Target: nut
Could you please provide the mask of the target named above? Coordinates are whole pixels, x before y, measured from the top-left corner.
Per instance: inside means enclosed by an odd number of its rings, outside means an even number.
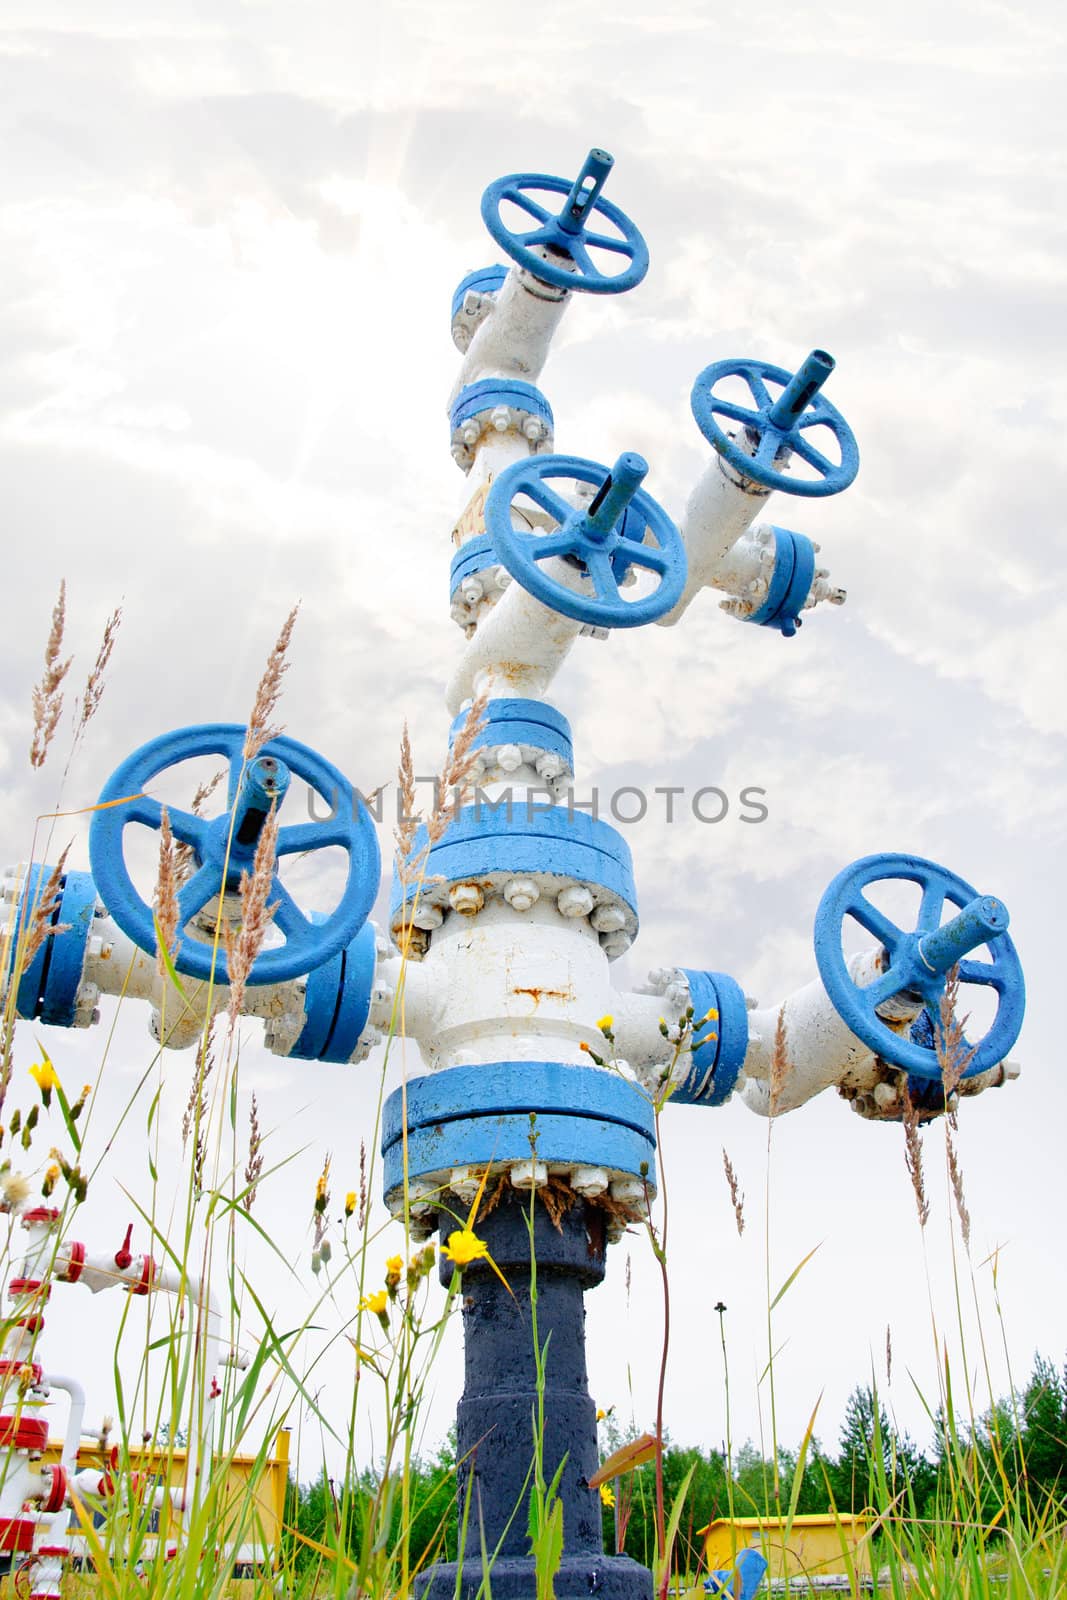
[[[620,905],[613,903],[597,905],[591,915],[590,919],[593,927],[600,933],[611,933],[623,928],[626,921],[625,913]]]
[[[475,916],[484,906],[484,894],[478,885],[471,883],[455,884],[450,891],[449,899],[452,909],[463,916]]]
[[[533,880],[526,878],[511,879],[504,887],[503,892],[505,901],[515,910],[520,913],[530,910],[540,897],[540,890]]]
[[[557,907],[562,916],[573,918],[589,916],[594,904],[594,897],[590,890],[583,885],[570,885],[561,891],[557,900]]]

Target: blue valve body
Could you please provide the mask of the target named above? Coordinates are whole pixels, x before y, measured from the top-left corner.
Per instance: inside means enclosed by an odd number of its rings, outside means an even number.
[[[678,530],[666,512],[640,486],[648,466],[637,453],[627,452],[610,469],[591,461],[569,456],[542,456],[512,464],[494,481],[485,506],[486,528],[493,547],[514,579],[547,607],[590,626],[631,627],[650,622],[670,611],[682,595],[686,576],[686,555]],[[558,523],[556,529],[548,533],[513,526],[511,503],[520,496],[526,496]],[[554,577],[541,563],[562,556],[583,569],[596,593],[579,593]],[[597,491],[588,509],[580,512],[551,486],[553,478],[594,485]],[[621,585],[628,568],[647,568],[658,581],[650,591],[631,601],[624,598]]]
[[[75,1024],[77,999],[97,900],[96,886],[90,873],[70,871],[60,879],[59,903],[50,920],[51,931],[19,978],[15,999],[17,1016],[26,1019],[37,1019],[49,1025],[69,1027]],[[19,944],[30,925],[52,869],[32,863],[24,881],[8,955],[8,972],[13,971]]]
[[[1002,1062],[1019,1036],[1025,1008],[1025,988],[1021,965],[1009,934],[1006,907],[991,897],[981,897],[961,878],[935,863],[908,855],[877,855],[861,859],[839,873],[824,893],[815,920],[815,948],[821,979],[834,1006],[853,1032],[886,1062],[926,1081],[941,1081],[944,1064],[937,1052],[942,1030],[940,1010],[947,970],[957,967],[962,996],[970,984],[992,989],[998,998],[996,1016],[984,1036],[963,1048],[972,1052],[961,1075],[969,1078]],[[878,941],[885,952],[886,968],[867,986],[858,986],[851,977],[842,951],[841,932],[845,917],[851,917]],[[915,930],[906,932],[876,906],[864,892],[871,884],[902,879],[917,884],[923,893]],[[930,1029],[912,1028],[910,1037],[901,1036],[878,1011],[898,994],[922,1002]],[[971,960],[970,951],[988,945],[991,960]],[[960,913],[942,925],[945,903]]]
[[[447,1069],[407,1083],[405,1139],[404,1091],[396,1090],[386,1101],[383,1113],[382,1150],[384,1161],[383,1189],[388,1198],[407,1184],[461,1167],[503,1166],[532,1159],[531,1134],[536,1135],[536,1159],[552,1164],[601,1166],[645,1181],[655,1191],[655,1129],[652,1102],[639,1088],[606,1069],[526,1060]]]
[[[601,192],[613,159],[604,151],[592,150],[575,182],[532,172],[513,173],[490,184],[482,196],[481,213],[491,236],[519,266],[541,281],[559,289],[615,294],[633,287],[643,279],[648,269],[648,251],[644,239],[627,215],[603,197]],[[500,213],[505,201],[525,212],[534,225],[521,233],[507,226]],[[618,273],[603,272],[591,255],[589,246],[627,263]],[[536,195],[564,197],[555,215]],[[615,232],[592,231],[593,219],[610,224]]]
[[[843,415],[818,391],[835,364],[825,351],[813,351],[795,374],[769,363],[753,360],[723,360],[710,364],[696,377],[691,396],[692,413],[707,440],[730,467],[751,483],[805,497],[822,497],[840,492],[852,483],[860,467],[857,442]],[[716,396],[716,385],[730,378],[740,378],[749,386],[753,404],[748,406]],[[841,460],[835,463],[806,436],[812,428],[828,429],[836,441]],[[819,475],[814,479],[798,478],[787,470],[787,459],[795,454]],[[771,397],[768,382],[782,387],[777,400]],[[729,420],[740,426],[732,435],[723,424]]]
[[[271,740],[251,763],[244,762],[245,727],[237,724],[205,724],[179,730],[154,739],[129,756],[106,783],[90,829],[90,854],[97,890],[115,921],[142,950],[154,952],[156,940],[152,909],[134,885],[124,858],[124,830],[133,823],[159,830],[162,805],[144,791],[167,768],[202,755],[219,755],[229,763],[228,811],[211,820],[177,808],[167,808],[174,837],[191,847],[198,868],[177,894],[180,938],[174,958],[176,970],[199,979],[229,979],[225,950],[185,932],[188,923],[215,898],[236,888],[242,870],[248,869],[269,803],[286,793],[290,772],[301,778],[314,793],[326,816],[280,824],[276,847],[278,858],[340,845],[348,855],[348,876],[339,904],[323,923],[315,923],[301,910],[274,868],[267,903],[275,905],[274,924],[285,938],[284,946],[260,950],[247,981],[255,985],[283,981],[311,972],[351,942],[370,912],[380,877],[380,854],[372,818],[346,778],[317,752],[283,735]]]
[[[786,529],[775,527],[775,564],[767,595],[761,606],[744,620],[780,631],[784,637],[793,637],[802,624],[801,609],[810,592],[815,570],[815,552],[813,542],[805,536]]]
[[[461,280],[453,294],[451,308],[451,319],[455,320],[462,308],[467,292],[473,289],[482,294],[496,294],[506,279],[508,269],[501,265],[494,265],[489,267],[477,269],[465,275]]]

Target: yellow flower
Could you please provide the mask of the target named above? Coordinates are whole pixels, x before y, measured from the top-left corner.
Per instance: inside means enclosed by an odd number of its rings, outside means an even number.
[[[392,1276],[399,1277],[403,1270],[404,1266],[404,1261],[402,1255],[395,1255],[387,1259],[386,1264],[386,1272],[388,1276]]]
[[[38,1085],[44,1105],[48,1107],[50,1103],[52,1091],[61,1087],[59,1079],[52,1062],[46,1055],[41,1063],[29,1067],[29,1074]]]
[[[597,1408],[595,1421],[598,1423],[606,1418],[607,1414],[605,1410]]]
[[[609,1508],[613,1508],[615,1504],[615,1497],[614,1490],[610,1482],[605,1482],[600,1485],[600,1498],[603,1505]]]
[[[707,1022],[719,1019],[719,1014],[716,1008],[710,1007],[700,1020],[700,1026]]]
[[[596,1025],[599,1031],[606,1036],[610,1036],[613,1028],[613,1016],[610,1014],[606,1014],[602,1018],[598,1019]]]
[[[383,1289],[366,1296],[359,1302],[359,1310],[369,1312],[384,1320],[386,1316],[388,1297],[387,1291]]]
[[[461,1230],[455,1230],[450,1234],[447,1242],[442,1247],[442,1254],[461,1270],[475,1260],[487,1258],[489,1254],[487,1245],[475,1235],[469,1226]]]
[[[346,1194],[344,1204],[344,1213],[346,1218],[351,1217],[356,1209],[356,1201],[357,1197],[355,1191],[351,1191]]]

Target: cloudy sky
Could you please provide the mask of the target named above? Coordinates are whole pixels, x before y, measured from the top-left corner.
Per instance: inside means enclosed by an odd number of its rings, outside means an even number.
[[[75,679],[91,662],[106,614],[121,601],[125,617],[104,704],[61,792],[65,807],[90,804],[118,760],[156,732],[199,721],[241,720],[282,617],[301,600],[284,708],[288,732],[328,754],[365,791],[391,778],[404,715],[425,771],[439,761],[447,724],[441,693],[462,639],[447,609],[448,529],[465,496],[443,413],[458,361],[447,331],[450,293],[464,271],[497,259],[477,206],[490,179],[523,168],[571,176],[592,143],[616,154],[610,193],[646,234],[653,264],[642,287],[619,298],[574,297],[543,381],[556,413],[558,449],[603,460],[636,448],[652,463],[648,486],[676,515],[709,455],[687,408],[691,380],[713,358],[752,355],[792,367],[816,344],[838,358],[829,393],[856,430],[863,462],[855,487],[835,500],[771,502],[770,516],[815,538],[849,605],[815,615],[795,641],[730,621],[703,595],[679,627],[580,642],[556,689],[575,730],[580,782],[765,787],[770,815],[762,827],[648,819],[628,830],[641,897],[642,938],[615,973],[624,985],[663,963],[724,968],[768,1004],[812,977],[811,919],[825,884],[845,863],[872,850],[912,851],[940,860],[1009,906],[1031,993],[1018,1084],[965,1105],[961,1128],[976,1292],[996,1390],[1041,1352],[1063,1359],[1065,1300],[1057,1244],[1064,1208],[1058,904],[1065,806],[1064,579],[1064,26],[1054,6],[968,3],[872,5],[613,4],[318,4],[7,0],[0,23],[4,181],[0,199],[0,435],[7,549],[0,697],[6,861],[29,855],[35,816],[57,808],[63,746],[38,778],[28,767],[29,701],[58,581],[66,577]],[[666,1114],[676,1338],[667,1416],[678,1440],[713,1445],[725,1434],[716,1300],[728,1308],[735,1439],[766,1423],[767,1295],[814,1245],[820,1248],[774,1316],[779,1431],[795,1443],[820,1393],[819,1433],[833,1444],[849,1389],[894,1356],[890,1404],[922,1440],[929,1434],[915,1386],[935,1398],[937,1340],[978,1368],[969,1283],[959,1355],[941,1129],[925,1139],[934,1216],[920,1236],[897,1128],[866,1125],[827,1095],[768,1130],[741,1106]],[[306,1220],[316,1173],[331,1150],[337,1192],[350,1187],[377,1093],[376,1067],[289,1066],[266,1053],[249,1024],[241,1060],[241,1114],[254,1087],[275,1157],[296,1155],[262,1191],[260,1216],[296,1272],[271,1284],[279,1318],[293,1326],[311,1303]],[[633,1236],[587,1308],[596,1401],[650,1424],[658,1337],[656,1280],[646,1243]],[[143,1098],[128,1113],[82,1217],[91,1242],[106,1243],[150,1195]],[[107,1299],[48,1322],[51,1359],[88,1376],[91,1417],[111,1408],[109,1340],[118,1310]],[[129,1009],[114,1027],[93,1135],[100,1143],[152,1057],[145,1016]],[[175,1139],[192,1063],[175,1054],[163,1063],[164,1183],[180,1181]],[[65,1078],[95,1076],[107,1041],[104,1029],[47,1039]],[[456,1347],[443,1364],[427,1437],[443,1436],[459,1383]],[[317,1370],[326,1408],[346,1409],[350,1360],[337,1350]],[[743,1181],[748,1228],[739,1241],[719,1166],[725,1144]],[[989,1258],[996,1250],[1003,1324],[996,1315]],[[28,1031],[18,1042],[19,1071],[36,1056]]]

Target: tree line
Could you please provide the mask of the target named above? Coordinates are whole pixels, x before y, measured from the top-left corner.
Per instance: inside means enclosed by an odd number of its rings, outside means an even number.
[[[679,1527],[677,1563],[683,1570],[698,1571],[702,1550],[701,1529],[719,1517],[782,1516],[792,1504],[797,1515],[893,1508],[897,1514],[921,1519],[939,1517],[954,1499],[961,1471],[967,1479],[971,1512],[994,1524],[1009,1497],[1041,1514],[1067,1515],[1067,1372],[1039,1355],[1022,1394],[999,1403],[970,1424],[961,1422],[955,1409],[942,1406],[932,1413],[933,1444],[925,1450],[893,1426],[885,1407],[871,1386],[856,1386],[848,1400],[836,1450],[827,1450],[813,1437],[803,1452],[781,1447],[775,1459],[748,1440],[728,1460],[724,1449],[677,1446],[666,1440],[664,1472],[666,1503],[672,1506],[691,1468],[692,1475]],[[374,1540],[398,1540],[407,1517],[411,1566],[435,1559],[456,1559],[457,1532],[454,1440],[447,1440],[433,1456],[416,1462],[408,1477],[406,1501],[399,1491],[384,1494],[380,1476],[369,1466],[339,1483],[323,1470],[310,1486],[290,1482],[287,1522],[291,1561],[298,1568],[318,1559],[315,1546],[344,1551],[358,1561],[374,1524]],[[654,1468],[649,1462],[615,1483],[604,1505],[604,1544],[648,1565],[654,1551]],[[607,1450],[627,1441],[608,1421]]]

